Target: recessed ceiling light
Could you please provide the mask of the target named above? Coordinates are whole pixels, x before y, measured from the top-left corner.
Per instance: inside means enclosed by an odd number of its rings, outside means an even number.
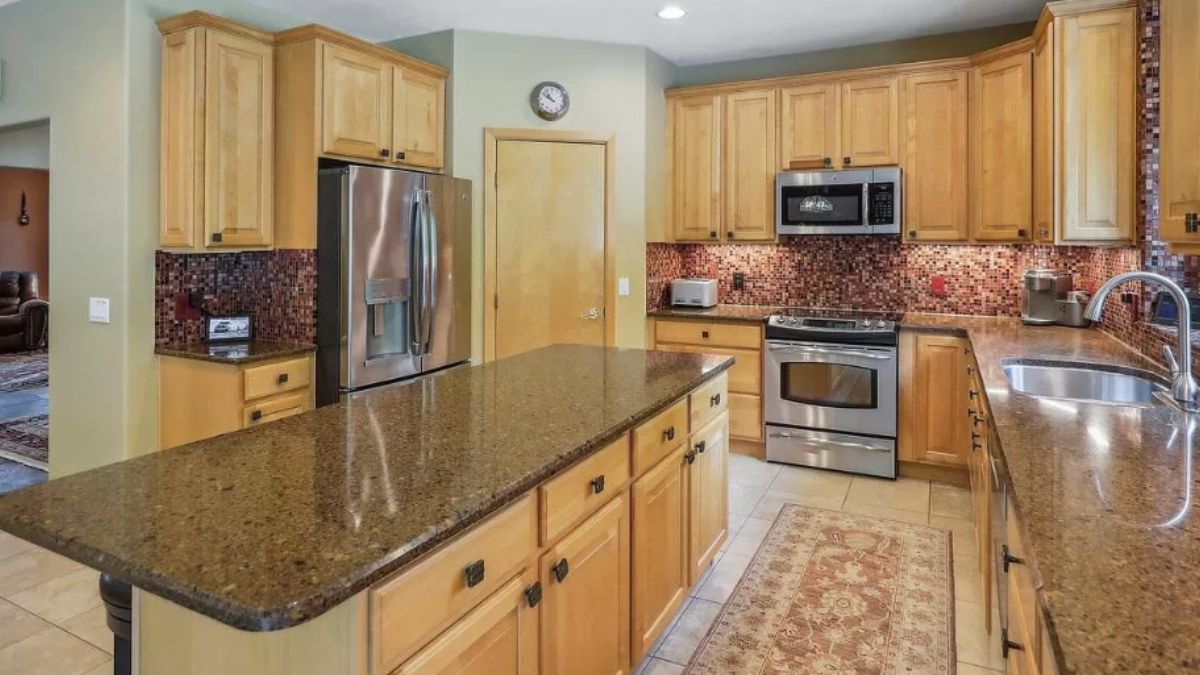
[[[687,14],[686,10],[676,5],[667,5],[660,10],[657,14],[660,19],[673,20],[679,19]]]

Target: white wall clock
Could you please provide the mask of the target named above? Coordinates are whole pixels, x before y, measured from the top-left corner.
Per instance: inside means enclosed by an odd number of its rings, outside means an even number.
[[[531,105],[535,113],[543,119],[550,121],[561,119],[568,112],[570,103],[569,96],[564,86],[556,82],[550,81],[538,83],[533,89],[531,95]]]

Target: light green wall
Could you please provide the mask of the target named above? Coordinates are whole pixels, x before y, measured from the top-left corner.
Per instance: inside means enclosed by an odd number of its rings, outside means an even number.
[[[453,155],[454,141],[451,126],[455,109],[454,86],[454,51],[455,33],[451,29],[438,32],[415,36],[382,43],[385,46],[445,68],[450,71],[446,92],[445,110],[446,124],[444,171],[450,175],[454,175]]]
[[[49,169],[49,124],[45,120],[30,124],[25,124],[0,129],[0,167],[43,169]]]
[[[678,69],[673,63],[654,52],[648,50],[646,56],[647,65],[646,70],[646,224],[645,234],[648,241],[665,241],[667,237],[666,204],[667,185],[666,168],[666,113],[665,90],[674,86],[678,77]],[[642,248],[643,259],[646,250]]]
[[[971,55],[1004,44],[1031,36],[1034,23],[1022,23],[960,32],[796,54],[679,67],[678,86],[687,86],[822,72]]]

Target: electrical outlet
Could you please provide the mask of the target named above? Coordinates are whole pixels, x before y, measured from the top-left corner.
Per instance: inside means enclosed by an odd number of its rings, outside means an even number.
[[[733,290],[737,291],[741,291],[745,289],[745,273],[741,272],[733,272]]]
[[[930,281],[930,293],[935,296],[940,297],[944,297],[948,295],[947,281],[944,276],[933,276]]]

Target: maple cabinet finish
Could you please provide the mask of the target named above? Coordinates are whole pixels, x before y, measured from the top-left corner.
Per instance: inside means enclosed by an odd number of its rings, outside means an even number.
[[[392,88],[393,66],[385,60],[348,48],[333,44],[321,44],[322,73],[321,86],[321,149],[324,153],[369,159],[389,159],[392,121]]]
[[[900,460],[921,463],[965,467],[968,459],[967,422],[965,414],[969,386],[966,371],[966,353],[969,347],[965,339],[947,335],[906,333],[901,336],[901,361],[900,396],[903,409],[901,423]]]
[[[690,587],[689,574],[688,530],[690,513],[688,493],[689,470],[684,448],[678,448],[634,483],[630,491],[632,511],[632,663],[639,663],[666,629],[686,598]]]
[[[410,166],[437,170],[443,168],[445,78],[402,68],[393,68],[393,133],[392,148],[394,160]]]
[[[852,81],[843,84],[840,97],[841,117],[841,167],[858,167],[892,165],[899,163],[899,127],[898,80],[893,77]]]
[[[1032,94],[1033,116],[1033,211],[1034,239],[1040,243],[1053,243],[1057,232],[1055,210],[1057,188],[1055,182],[1055,132],[1054,128],[1055,110],[1055,27],[1053,22],[1047,22],[1043,32],[1035,42],[1033,53],[1033,90]]]
[[[723,224],[727,240],[750,241],[775,240],[775,209],[774,204],[777,157],[777,92],[773,89],[732,93],[725,100],[725,150],[723,166],[724,183],[722,195],[724,203]]]
[[[980,241],[1025,241],[1030,238],[1032,211],[1032,56],[1027,50],[978,65],[972,74],[970,147],[971,159],[971,223],[973,238]]]
[[[688,401],[684,399],[676,403],[666,410],[636,428],[632,433],[633,455],[632,463],[634,474],[640,474],[658,463],[671,452],[687,442],[689,414]]]
[[[968,237],[968,104],[969,70],[912,75],[903,78],[903,129],[904,229],[906,241],[965,241]]]
[[[1161,0],[1161,54],[1160,61],[1161,95],[1160,140],[1161,144],[1160,203],[1160,237],[1180,253],[1200,253],[1200,160],[1200,85],[1200,4],[1190,0]]]
[[[1029,558],[1023,540],[1019,518],[1010,498],[1007,504],[1007,526],[1006,539],[1010,563],[1007,569],[1007,609],[1009,625],[1006,638],[1010,645],[1007,662],[1008,674],[1039,675],[1042,671],[1042,641],[1044,620],[1039,607],[1033,573],[1029,566]],[[1050,672],[1054,672],[1052,660]]]
[[[540,508],[542,516],[540,525],[541,543],[545,545],[561,536],[597,509],[612,496],[625,488],[630,476],[630,441],[628,435],[622,435],[618,440],[539,487]]]
[[[984,607],[985,627],[988,632],[992,632],[992,619],[994,558],[992,540],[992,463],[990,454],[991,434],[990,413],[986,404],[986,396],[977,365],[972,354],[968,354],[964,360],[969,390],[967,404],[967,412],[969,435],[969,475],[975,521],[976,554]]]
[[[718,241],[723,234],[721,205],[722,153],[722,100],[720,96],[703,95],[672,100],[668,124],[668,147],[671,229],[673,239],[680,241]]]
[[[695,430],[691,437],[691,446],[685,454],[689,468],[688,499],[689,504],[688,569],[688,585],[695,585],[714,561],[727,536],[728,514],[728,438],[730,430],[728,415],[722,414],[703,428]]]
[[[779,136],[780,151],[779,166],[780,171],[834,167],[835,158],[840,158],[840,109],[838,102],[840,86],[826,83],[804,86],[783,88],[780,92],[780,113]]]

